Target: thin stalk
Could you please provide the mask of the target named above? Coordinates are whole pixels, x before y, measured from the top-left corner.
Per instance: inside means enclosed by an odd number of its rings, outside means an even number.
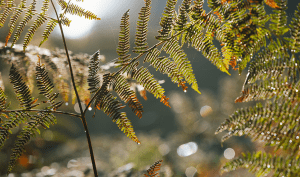
[[[60,29],[63,41],[64,46],[66,53],[69,67],[72,83],[75,93],[79,105],[81,116],[82,124],[83,124],[86,135],[87,140],[92,163],[94,174],[95,177],[98,177],[96,165],[91,141],[90,136],[88,129],[86,120],[85,116],[81,103],[80,99],[75,83],[74,75],[73,72],[71,62],[68,51],[64,35],[60,19],[59,20],[58,14],[54,5],[53,1],[51,0],[52,5],[54,9],[58,22]]]

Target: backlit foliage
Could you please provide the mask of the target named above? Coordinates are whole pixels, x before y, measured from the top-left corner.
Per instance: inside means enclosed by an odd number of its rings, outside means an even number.
[[[207,4],[211,10],[207,13],[203,8],[204,0],[183,0],[176,12],[177,0],[167,0],[160,23],[161,28],[155,38],[159,41],[149,48],[147,41],[147,29],[150,16],[151,0],[145,0],[145,6],[141,8],[137,22],[136,35],[132,51],[136,56],[130,56],[130,27],[129,10],[125,12],[121,19],[118,47],[116,51],[119,56],[114,62],[104,63],[98,50],[93,56],[84,55],[79,57],[72,56],[72,65],[75,79],[74,84],[85,104],[89,107],[100,110],[107,114],[127,136],[135,142],[140,143],[125,112],[119,111],[128,104],[137,117],[142,118],[143,110],[135,92],[131,90],[133,85],[138,85],[143,98],[147,99],[146,91],[150,92],[165,105],[170,107],[165,91],[146,66],[140,66],[140,62],[145,62],[168,77],[186,92],[189,84],[193,90],[200,93],[191,63],[183,49],[186,44],[199,51],[221,71],[229,74],[230,66],[241,73],[246,67],[248,62],[253,58],[241,95],[235,102],[270,99],[265,105],[259,104],[253,108],[239,110],[219,128],[218,132],[225,130],[231,131],[222,139],[224,140],[233,135],[240,135],[247,134],[256,139],[262,139],[269,144],[290,151],[297,155],[296,150],[299,146],[297,113],[298,103],[298,56],[300,41],[299,11],[297,11],[290,27],[287,26],[286,7],[286,0],[208,0]],[[66,103],[70,100],[75,103],[75,91],[70,88],[70,79],[66,69],[69,65],[64,55],[45,54],[38,57],[33,55],[29,61],[21,51],[13,57],[7,52],[16,50],[11,48],[2,48],[0,51],[4,58],[11,64],[10,79],[21,106],[19,110],[8,110],[4,89],[0,89],[1,134],[0,139],[1,147],[7,138],[11,128],[18,126],[23,122],[27,122],[16,143],[9,166],[9,172],[23,152],[25,143],[39,131],[38,126],[47,128],[57,120],[51,113],[56,113],[62,102],[54,100],[59,96],[53,90],[55,85]],[[27,48],[37,30],[47,22],[40,45],[47,40],[51,33],[58,24],[69,26],[71,22],[65,15],[67,13],[95,20],[100,20],[95,14],[72,3],[61,0],[56,1],[62,10],[56,19],[47,14],[48,9],[55,6],[52,0],[43,0],[41,9],[36,13],[36,0],[29,1],[29,7],[25,7],[26,1],[20,1],[16,9],[14,0],[0,1],[0,6],[5,6],[0,16],[0,28],[10,16],[9,31],[6,40],[6,46],[16,26],[16,22],[24,11],[24,17],[17,27],[13,38],[12,47],[18,41],[26,25],[33,19],[33,23],[26,34],[23,45],[23,51],[31,51]],[[51,105],[41,109],[33,110],[37,105],[37,100],[30,95],[34,85],[31,78],[36,78],[39,91],[48,100],[40,102],[40,107],[47,103]],[[160,166],[160,160],[149,170],[148,175],[155,175],[155,169]],[[265,10],[266,5],[274,9],[273,14],[267,14]],[[53,85],[48,75],[45,65],[53,75]],[[118,68],[114,73],[108,69],[114,66]],[[87,108],[80,115],[72,114],[83,119],[82,115],[86,112]],[[36,67],[36,76],[32,71],[32,66]],[[22,66],[24,71],[19,71],[16,66]],[[287,32],[291,32],[291,37],[286,37]],[[23,80],[22,74],[28,75]],[[276,138],[271,133],[276,131]],[[30,87],[25,84],[29,83]]]
[[[287,0],[267,1],[265,3],[274,9],[274,14],[270,15],[271,22],[268,28],[263,29],[268,36],[268,41],[263,41],[265,47],[256,54],[248,69],[248,73],[243,86],[241,95],[234,102],[238,102],[259,101],[256,106],[239,109],[233,114],[217,129],[216,134],[225,130],[230,131],[221,139],[224,141],[233,136],[241,136],[246,135],[252,138],[253,141],[259,141],[265,145],[274,147],[272,151],[268,153],[256,152],[248,154],[227,163],[223,168],[223,172],[234,170],[238,168],[247,168],[258,176],[263,176],[272,172],[274,176],[286,176],[290,177],[299,175],[299,146],[300,148],[299,132],[300,128],[299,123],[299,83],[299,50],[300,28],[299,24],[300,16],[300,3],[291,23],[288,28],[286,14],[287,4]],[[287,32],[291,32],[288,37],[283,37]],[[275,151],[280,151],[280,155],[276,155]]]
[[[31,0],[30,5],[26,7],[27,0],[22,0],[20,1],[17,8],[15,8],[16,5],[14,0],[9,0],[5,3],[1,0],[0,6],[6,5],[3,12],[0,15],[0,27],[3,27],[5,22],[10,15],[9,26],[9,32],[6,38],[6,46],[9,40],[12,35],[15,28],[17,29],[14,34],[13,41],[11,47],[18,41],[25,27],[33,17],[35,19],[33,23],[27,33],[24,40],[23,44],[23,48],[24,52],[37,30],[45,23],[47,22],[47,26],[43,33],[43,39],[40,43],[40,46],[47,40],[57,24],[60,23],[63,25],[69,26],[70,22],[65,15],[67,13],[74,15],[81,16],[85,17],[86,19],[95,20],[100,20],[97,15],[90,11],[84,9],[79,6],[74,4],[70,2],[68,3],[63,0],[56,0],[60,6],[62,11],[59,15],[60,19],[55,19],[50,17],[47,13],[50,3],[51,5],[51,0],[43,0],[41,8],[39,13],[37,13],[36,6],[37,0]],[[17,20],[19,20],[23,11],[25,11],[25,15],[19,25],[16,24]]]

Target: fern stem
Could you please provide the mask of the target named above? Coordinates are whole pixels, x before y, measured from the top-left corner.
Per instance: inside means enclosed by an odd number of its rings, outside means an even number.
[[[23,110],[23,109],[21,110],[1,110],[0,112],[6,113],[17,112],[43,112],[47,113],[62,114],[67,115],[79,118],[81,119],[81,116],[77,114],[71,113],[60,111],[43,110],[33,109],[27,110]]]
[[[60,20],[54,4],[53,1],[54,0],[51,0],[52,5],[54,9],[58,22],[60,28],[61,34],[63,41],[64,46],[66,53],[69,67],[72,83],[76,96],[79,106],[81,114],[81,119],[83,124],[87,139],[88,143],[89,150],[91,158],[93,168],[94,176],[97,177],[98,177],[97,171],[94,154],[90,137],[85,116],[85,112],[83,110],[78,92],[76,86],[73,72],[71,62],[68,51],[64,35],[62,27],[61,22]]]

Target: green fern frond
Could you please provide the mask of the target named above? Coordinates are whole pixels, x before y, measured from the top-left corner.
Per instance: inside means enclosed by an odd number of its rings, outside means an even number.
[[[35,136],[37,131],[39,134],[40,132],[40,131],[37,126],[41,126],[45,128],[49,128],[49,125],[52,124],[56,123],[56,117],[49,113],[39,113],[36,115],[31,117],[32,120],[26,124],[29,124],[23,128],[22,132],[18,135],[18,139],[15,143],[14,147],[12,150],[12,152],[9,163],[7,175],[8,174],[11,172],[17,161],[23,153],[25,150],[24,145],[29,142],[30,138]]]
[[[43,40],[40,42],[39,47],[47,40],[48,40],[49,37],[51,33],[54,29],[58,23],[56,19],[52,19],[48,21],[45,31],[44,30],[42,37],[43,35]]]
[[[163,17],[161,19],[160,23],[159,23],[162,28],[162,29],[158,31],[160,35],[155,37],[157,38],[155,39],[162,40],[163,40],[167,38],[169,34],[172,29],[174,16],[175,10],[175,5],[177,4],[177,0],[168,0],[166,4],[166,5],[163,15],[162,13]]]
[[[49,5],[49,0],[44,0],[43,3],[43,4],[41,8],[41,12],[37,17],[37,18],[34,22],[33,24],[28,31],[28,32],[25,37],[23,45],[23,49],[25,52],[25,50],[29,44],[33,37],[33,36],[39,27],[46,22],[47,19],[46,14],[47,9],[48,11]]]
[[[55,110],[62,105],[63,102],[62,101],[55,103],[55,99],[58,97],[58,93],[52,93],[54,86],[48,75],[48,73],[46,70],[44,65],[41,65],[40,60],[39,61],[36,66],[36,76],[37,86],[40,91],[40,94],[43,94],[48,100],[48,101],[51,105],[52,106],[48,108],[51,109]]]
[[[6,46],[8,42],[8,41],[10,38],[14,30],[16,23],[16,22],[19,18],[21,14],[26,7],[25,8],[26,0],[22,0],[19,4],[17,9],[15,10],[13,15],[11,16],[9,24],[9,32],[6,38]]]
[[[76,15],[82,17],[83,15],[86,19],[93,20],[99,20],[101,19],[97,17],[97,15],[90,11],[86,10],[81,7],[77,5],[72,3],[68,3],[66,8],[65,9],[63,8],[66,12],[72,14],[72,15]],[[63,6],[61,7],[65,7],[65,4],[62,0],[60,4],[61,5]]]
[[[163,49],[164,51],[165,49],[166,53],[170,54],[170,57],[173,58],[174,62],[177,64],[177,68],[180,74],[184,77],[188,84],[192,84],[192,88],[200,94],[200,92],[198,89],[198,85],[189,60],[186,57],[186,55],[183,50],[182,50],[180,45],[179,45],[177,40],[173,39],[170,40],[164,44]]]
[[[30,91],[28,87],[23,80],[19,72],[15,67],[13,63],[12,66],[10,70],[9,79],[10,77],[10,82],[13,84],[15,92],[20,103],[22,109],[30,109],[38,105],[39,104],[33,104],[38,100],[36,99],[35,99],[31,96]]]
[[[11,13],[9,12],[12,12],[14,5],[15,7],[14,0],[8,0],[6,4],[6,6],[4,10],[0,15],[0,28],[3,27],[8,15]]]
[[[146,41],[147,39],[147,33],[148,29],[147,28],[150,14],[151,6],[151,0],[145,0],[145,6],[141,8],[139,15],[137,23],[135,42],[136,48],[135,46],[133,52],[138,53],[142,53],[147,47],[148,49],[148,45]]]
[[[98,72],[100,68],[100,50],[98,50],[98,51],[94,53],[90,59],[89,64],[89,73],[87,81],[88,83],[90,92],[92,93],[96,92],[99,87],[100,89],[100,75],[99,77]]]
[[[36,12],[35,11],[36,4],[36,0],[33,0],[29,7],[27,9],[25,15],[23,19],[19,24],[15,33],[14,34],[14,35],[13,41],[11,46],[12,48],[17,41],[18,41],[20,36],[28,22],[32,19]]]
[[[299,168],[300,162],[299,158],[297,159],[292,156],[283,157],[265,153],[260,152],[243,154],[243,156],[227,163],[226,164],[221,170],[222,173],[231,171],[235,170],[239,168],[245,168],[249,169],[249,171],[256,174],[256,176],[265,176],[271,172],[274,171],[271,176],[278,177],[292,177],[296,176],[300,173],[300,169]]]
[[[128,105],[136,115],[140,118],[142,118],[143,107],[141,103],[139,101],[134,91],[130,89],[130,85],[128,83],[125,79],[125,77],[121,75],[118,75],[114,77],[113,84],[113,89],[125,103],[128,103]]]
[[[121,117],[116,120],[113,120],[114,123],[115,121],[121,131],[123,131],[125,135],[138,144],[142,144],[141,143],[138,139],[137,136],[136,136],[130,121],[126,116],[126,114],[127,113],[123,112],[121,113]]]
[[[121,20],[119,36],[119,40],[118,45],[117,52],[120,57],[118,59],[120,60],[116,63],[121,63],[121,64],[129,60],[128,57],[130,57],[130,54],[125,55],[129,50],[130,46],[129,37],[130,33],[129,22],[129,10],[126,10],[128,11],[124,13]]]

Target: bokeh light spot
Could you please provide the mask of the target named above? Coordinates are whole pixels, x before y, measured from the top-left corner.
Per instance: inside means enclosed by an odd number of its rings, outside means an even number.
[[[212,113],[213,111],[211,107],[207,105],[203,106],[200,110],[200,114],[202,117],[206,117]]]
[[[197,169],[195,167],[191,166],[192,167],[188,167],[185,172],[186,176],[189,177],[193,177],[197,171]]]
[[[191,155],[197,152],[198,148],[198,145],[194,142],[190,142],[185,144],[180,145],[177,149],[177,154],[182,157],[190,156]]]
[[[234,149],[230,148],[227,148],[224,152],[224,157],[227,159],[233,159],[235,155],[235,153]]]

